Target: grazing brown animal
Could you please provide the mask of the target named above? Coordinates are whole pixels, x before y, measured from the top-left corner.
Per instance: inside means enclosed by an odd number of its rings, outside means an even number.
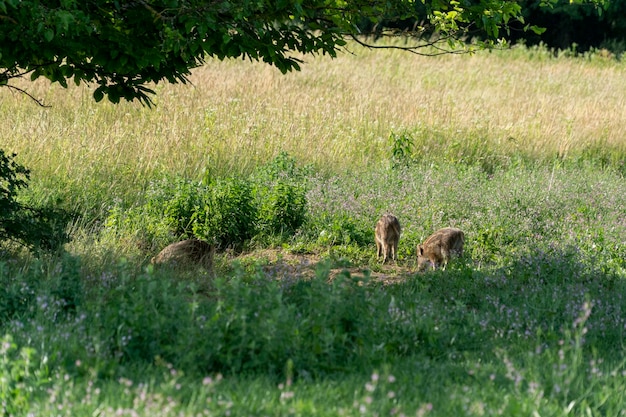
[[[431,265],[434,270],[441,265],[445,268],[452,255],[462,256],[465,237],[462,230],[455,228],[448,227],[439,230],[434,233],[425,240],[423,244],[418,245],[417,250],[417,260],[418,270],[422,271]]]
[[[391,214],[385,214],[377,221],[375,228],[375,238],[377,249],[377,259],[383,254],[383,264],[385,263],[388,257],[390,257],[394,260],[397,260],[397,253],[399,240],[401,232],[401,227],[397,218]]]
[[[166,264],[172,266],[180,266],[199,265],[209,269],[212,267],[214,251],[214,247],[205,241],[193,238],[173,243],[167,246],[151,259],[151,263],[161,265]]]

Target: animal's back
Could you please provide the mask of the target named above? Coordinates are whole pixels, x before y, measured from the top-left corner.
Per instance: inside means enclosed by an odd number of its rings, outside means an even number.
[[[401,232],[401,227],[398,219],[394,215],[388,214],[384,214],[379,220],[376,226],[376,236],[386,243],[392,243],[399,239]]]
[[[431,236],[433,239],[433,243],[438,242],[443,248],[448,250],[462,253],[465,237],[463,231],[457,228],[449,227],[441,229]]]
[[[193,238],[173,243],[167,246],[154,257],[150,260],[154,264],[167,264],[181,266],[192,264],[198,264],[207,267],[212,266],[214,248],[208,242]]]

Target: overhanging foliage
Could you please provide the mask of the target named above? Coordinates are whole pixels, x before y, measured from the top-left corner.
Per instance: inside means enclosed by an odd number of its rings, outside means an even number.
[[[345,44],[345,38],[363,35],[363,20],[376,24],[390,17],[418,22],[411,30],[416,35],[428,35],[430,44],[440,42],[450,47],[467,35],[468,29],[481,30],[494,40],[510,20],[520,18],[520,7],[516,1],[504,0],[459,1],[455,0],[392,0],[385,2],[370,0],[242,0],[232,1],[210,0],[142,0],[128,1],[94,0],[80,1],[0,0],[0,85],[18,88],[10,84],[10,79],[28,75],[33,80],[42,76],[65,87],[68,81],[95,83],[94,99],[99,102],[106,95],[111,102],[137,99],[147,106],[151,104],[150,95],[154,93],[146,84],[163,81],[185,83],[191,69],[202,64],[207,57],[260,60],[273,65],[283,72],[299,69],[301,55],[320,53],[334,56]]]

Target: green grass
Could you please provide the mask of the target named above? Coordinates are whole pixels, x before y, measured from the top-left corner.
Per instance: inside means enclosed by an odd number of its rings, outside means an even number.
[[[2,96],[0,107],[14,122],[2,126],[5,150],[18,152],[20,162],[33,170],[31,186],[21,197],[35,203],[58,203],[79,215],[70,226],[72,240],[62,253],[33,256],[5,244],[0,251],[0,330],[5,337],[0,348],[0,401],[6,415],[134,416],[273,415],[562,416],[623,415],[626,388],[623,343],[626,326],[626,206],[624,120],[619,114],[626,87],[623,64],[592,55],[582,59],[554,57],[539,48],[424,59],[391,51],[358,51],[334,60],[308,58],[302,73],[283,75],[261,65],[237,62],[211,62],[194,72],[194,87],[158,86],[157,108],[151,111],[132,104],[93,104],[88,89],[59,90],[42,84],[24,84],[54,107],[42,110],[22,96]],[[195,218],[219,197],[227,208],[231,197],[244,200],[255,229],[228,235],[211,271],[158,269],[146,262],[163,244],[198,231],[217,238],[215,224]],[[415,247],[433,231],[444,226],[460,227],[466,234],[465,256],[442,271],[415,273]],[[381,266],[376,259],[372,228],[384,211],[396,213],[403,228],[397,265]],[[245,236],[235,251],[222,249],[239,236]],[[300,191],[306,194],[306,212],[301,212]]]

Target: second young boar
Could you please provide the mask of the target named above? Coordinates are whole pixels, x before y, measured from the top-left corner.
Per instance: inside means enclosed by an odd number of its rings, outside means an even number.
[[[397,218],[391,214],[385,214],[377,221],[375,228],[375,238],[377,249],[377,257],[383,256],[383,262],[384,264],[389,256],[394,260],[397,260],[397,253],[399,240],[401,232],[401,227]]]
[[[463,253],[463,247],[465,238],[463,233],[460,229],[448,227],[438,230],[430,236],[421,244],[417,248],[417,262],[418,270],[422,271],[430,266],[435,269],[442,265],[445,267],[453,254],[461,257]]]
[[[177,267],[182,267],[194,265],[199,265],[208,269],[212,268],[214,247],[205,241],[193,238],[173,243],[165,247],[161,252],[151,259],[151,263],[164,265],[165,264]]]

